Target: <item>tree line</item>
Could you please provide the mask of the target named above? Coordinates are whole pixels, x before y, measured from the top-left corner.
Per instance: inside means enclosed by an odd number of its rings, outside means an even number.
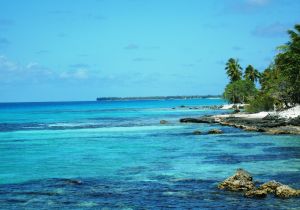
[[[300,104],[300,24],[296,24],[293,30],[288,30],[289,40],[286,44],[278,47],[279,52],[275,57],[271,64],[262,72],[260,72],[251,65],[248,65],[244,72],[237,59],[231,58],[227,61],[225,69],[230,81],[226,87],[223,96],[225,99],[231,103],[243,103],[250,104],[245,108],[250,112],[268,111],[270,110],[287,108],[295,105],[296,104]],[[259,81],[260,87],[256,88],[256,82]]]

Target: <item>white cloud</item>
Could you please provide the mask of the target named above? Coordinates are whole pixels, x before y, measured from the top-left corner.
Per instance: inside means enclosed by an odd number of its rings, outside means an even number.
[[[35,62],[31,62],[27,64],[26,67],[28,69],[30,69],[35,68],[39,66],[39,64]]]
[[[54,70],[46,67],[36,62],[30,62],[25,65],[19,63],[11,60],[4,55],[0,55],[0,81],[6,83],[26,82],[24,83],[33,82],[38,83],[54,81],[61,81],[62,79],[74,81],[79,80],[85,80],[91,78],[96,78],[96,72],[91,71],[87,68],[78,68],[74,70],[71,70],[60,72]]]
[[[15,64],[17,63],[11,61],[6,57],[2,55],[0,55],[0,71],[14,71],[18,69],[18,64]]]
[[[80,80],[84,79],[88,79],[89,77],[89,73],[87,69],[80,68],[82,69],[79,69],[71,71],[67,71],[63,72],[60,74],[59,75],[60,78],[67,79],[80,79]]]

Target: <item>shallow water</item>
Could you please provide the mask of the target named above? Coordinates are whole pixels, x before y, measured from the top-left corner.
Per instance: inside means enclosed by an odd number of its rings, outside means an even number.
[[[300,199],[296,198],[286,200],[276,199],[271,196],[263,200],[247,199],[237,193],[218,191],[216,184],[235,172],[236,168],[243,168],[251,172],[257,181],[261,182],[274,179],[300,189],[300,136],[272,136],[254,132],[250,133],[234,128],[205,124],[179,124],[178,119],[182,117],[207,115],[227,112],[221,110],[177,108],[181,105],[192,106],[219,105],[225,102],[217,99],[195,99],[193,100],[137,101],[47,103],[0,104],[0,209],[131,209],[165,209],[169,208],[186,209],[205,209],[209,208],[220,209],[299,209]],[[206,135],[205,131],[213,128],[221,128],[225,133],[220,135]],[[204,135],[190,135],[195,130],[202,130]],[[163,119],[171,122],[163,126],[158,123]]]

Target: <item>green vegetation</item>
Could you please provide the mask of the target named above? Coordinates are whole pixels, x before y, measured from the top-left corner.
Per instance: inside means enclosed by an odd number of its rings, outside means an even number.
[[[246,111],[252,113],[254,113],[262,111],[270,111],[274,110],[274,104],[275,104],[274,100],[275,99],[268,95],[261,94],[261,92],[260,92],[250,101],[250,105],[248,106],[246,106]]]
[[[232,58],[230,58],[226,64],[226,65],[225,69],[227,74],[230,79],[230,82],[234,82],[240,80],[242,75],[242,71],[241,71],[242,69],[240,65],[239,64],[237,58],[236,60]]]
[[[256,81],[258,77],[255,69],[250,65],[246,68],[247,72],[245,72],[244,77],[246,79],[242,79],[242,68],[239,63],[237,59],[230,58],[226,64],[226,68],[225,69],[228,76],[231,82],[227,85],[223,94],[223,98],[230,102],[231,103],[248,103],[254,96],[257,92],[254,81],[255,82]]]
[[[279,52],[275,57],[271,65],[260,74],[251,64],[246,68],[244,74],[243,79],[241,78],[242,70],[237,60],[230,58],[226,64],[226,72],[231,82],[226,87],[223,97],[231,103],[250,103],[247,107],[247,111],[252,112],[267,111],[275,109],[281,109],[285,107],[289,107],[300,103],[300,25],[295,25],[295,30],[289,30],[288,32],[290,39],[288,43],[282,46],[278,47]],[[260,89],[256,90],[255,85],[256,81],[259,81],[260,85]]]
[[[225,89],[225,91],[223,95],[223,97],[231,103],[248,103],[253,97],[256,93],[257,91],[255,87],[254,83],[249,80],[239,80],[228,84]]]
[[[244,79],[252,81],[253,83],[257,81],[260,77],[260,75],[259,71],[252,66],[253,65],[248,65],[245,70],[244,77]]]

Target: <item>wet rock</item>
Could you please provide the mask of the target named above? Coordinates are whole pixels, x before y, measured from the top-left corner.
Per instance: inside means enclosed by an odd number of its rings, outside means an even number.
[[[242,169],[238,169],[234,175],[228,178],[222,182],[218,185],[218,188],[221,189],[232,191],[246,191],[253,190],[254,188],[253,178],[250,174],[250,173]]]
[[[184,118],[180,119],[180,122],[183,123],[215,123],[219,122],[219,118],[216,118],[208,116],[202,116],[204,117],[196,118]]]
[[[266,191],[268,190],[261,190],[255,189],[257,190],[250,190],[246,192],[245,192],[244,196],[250,198],[263,198],[267,197],[268,192]]]
[[[80,185],[82,184],[82,181],[77,179],[63,179],[67,184],[71,184]]]
[[[196,131],[193,131],[193,135],[200,135],[202,132],[198,130],[194,130]]]
[[[276,115],[270,114],[266,114],[268,115],[264,117],[263,120],[279,120],[279,117]]]
[[[268,132],[268,134],[279,135],[290,134],[292,133],[288,130],[279,128],[272,128],[274,129],[269,129]]]
[[[295,126],[300,126],[300,116],[298,116],[298,117],[290,119],[288,122],[288,124]]]
[[[264,131],[260,130],[257,128],[253,126],[245,126],[242,128],[246,131],[256,131],[259,132],[257,131],[262,132]]]
[[[236,109],[232,112],[235,114],[240,112],[240,110],[238,109]]]
[[[258,190],[264,190],[268,193],[275,193],[277,187],[279,187],[283,185],[283,184],[274,180],[267,182],[263,184],[258,187]]]
[[[207,123],[207,121],[203,121],[202,119],[198,118],[183,118],[179,120],[181,121],[179,122],[184,123]]]
[[[298,196],[300,196],[300,190],[296,190],[292,188],[287,185],[283,185],[278,187],[277,187],[275,192],[275,196],[279,197],[280,198],[288,198]]]
[[[211,129],[213,130],[209,130],[208,133],[209,134],[221,134],[224,132],[222,130],[218,129]]]
[[[167,124],[169,122],[165,120],[160,120],[160,124]]]
[[[229,126],[238,128],[249,131],[263,132],[276,135],[283,134],[291,134],[300,135],[300,116],[290,119],[286,119],[280,118],[275,115],[269,115],[261,119],[262,118],[243,117],[243,115],[237,115],[234,114],[222,116],[218,115],[212,116],[204,116],[197,118],[184,118],[180,119],[180,123],[207,123],[212,124],[216,123],[225,126]]]
[[[269,194],[274,194],[276,197],[281,198],[289,198],[293,197],[298,196],[300,197],[300,190],[294,189],[289,186],[273,180],[265,183],[256,188],[255,187],[252,176],[246,171],[242,169],[238,169],[234,175],[228,178],[219,184],[218,187],[219,189],[233,191],[244,191],[244,196],[250,198],[264,198]]]

